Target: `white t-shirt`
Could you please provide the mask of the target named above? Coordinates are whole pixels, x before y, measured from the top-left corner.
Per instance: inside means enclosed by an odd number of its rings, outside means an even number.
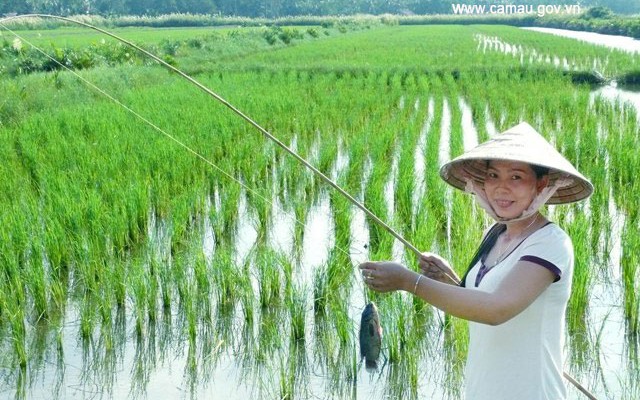
[[[557,278],[535,301],[519,314],[503,324],[493,326],[469,321],[470,338],[468,358],[465,370],[466,400],[561,400],[566,398],[566,390],[563,380],[563,357],[565,312],[571,289],[574,257],[571,239],[561,228],[554,224],[548,224],[532,234],[507,257],[480,277],[478,286],[476,282],[481,266],[481,260],[470,271],[465,282],[469,290],[493,291],[519,260],[524,259],[552,271]]]

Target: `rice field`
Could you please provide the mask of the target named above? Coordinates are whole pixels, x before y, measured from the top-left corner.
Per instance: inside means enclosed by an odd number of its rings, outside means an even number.
[[[355,266],[368,259],[396,258],[417,269],[414,255],[340,195],[224,107],[176,75],[150,63],[127,63],[80,70],[0,77],[0,207],[0,396],[10,398],[247,398],[460,398],[467,341],[466,322],[443,314],[406,294],[380,295],[366,290]],[[171,53],[174,63],[243,111],[341,186],[420,249],[441,252],[461,273],[490,221],[468,196],[449,189],[437,175],[441,163],[523,119],[540,129],[594,184],[596,191],[587,203],[547,208],[546,212],[572,236],[576,254],[574,285],[567,318],[567,364],[564,368],[601,399],[635,399],[640,397],[638,348],[640,235],[635,172],[640,166],[638,112],[631,106],[592,95],[590,85],[576,85],[565,72],[596,69],[609,78],[638,70],[638,56],[513,27],[479,26],[386,26],[306,37],[290,44],[269,45],[262,28],[239,28],[203,36],[202,29],[179,29]],[[375,373],[366,372],[359,360],[357,337],[360,314],[369,299],[377,302],[384,331],[382,368]],[[46,50],[49,34],[56,45],[81,48],[84,36],[67,27],[61,31],[29,32]],[[150,46],[172,35],[167,30],[123,31]],[[204,46],[188,46],[191,32]],[[96,86],[136,114],[98,92]],[[568,384],[571,399],[582,396]],[[5,30],[0,40],[14,41]],[[98,38],[87,36],[87,47]]]

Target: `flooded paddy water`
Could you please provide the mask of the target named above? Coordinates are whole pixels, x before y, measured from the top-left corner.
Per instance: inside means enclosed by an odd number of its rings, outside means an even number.
[[[404,294],[378,296],[366,291],[355,266],[372,257],[393,258],[414,266],[415,260],[398,242],[380,233],[364,214],[313,181],[311,174],[269,149],[262,161],[257,140],[251,142],[252,165],[238,173],[246,187],[219,179],[193,197],[200,210],[189,213],[189,231],[179,238],[175,218],[152,207],[143,208],[147,215],[141,254],[131,250],[127,259],[107,258],[101,271],[127,270],[127,294],[122,305],[107,307],[86,293],[71,296],[55,320],[34,323],[27,317],[25,343],[30,359],[24,368],[16,366],[10,328],[1,328],[3,354],[0,365],[0,397],[39,399],[62,398],[356,398],[459,398],[466,342],[464,325],[447,317]],[[637,340],[629,326],[634,314],[624,307],[631,290],[624,283],[624,259],[634,257],[626,241],[634,206],[629,206],[614,169],[623,162],[608,139],[618,126],[638,128],[622,116],[622,106],[609,99],[633,99],[634,93],[608,84],[590,92],[554,80],[564,97],[558,101],[551,99],[552,84],[524,79],[508,86],[512,93],[490,93],[490,86],[510,85],[487,80],[474,87],[473,78],[407,73],[361,74],[347,71],[348,79],[332,73],[298,77],[287,73],[221,74],[211,81],[227,90],[248,79],[276,82],[264,93],[280,90],[322,99],[318,103],[300,104],[290,114],[300,118],[340,92],[349,98],[338,107],[352,107],[354,126],[339,124],[350,116],[339,115],[329,123],[283,129],[273,108],[255,110],[278,131],[291,134],[287,142],[351,191],[424,250],[434,250],[461,261],[489,221],[467,199],[437,183],[438,165],[491,136],[514,119],[525,118],[544,123],[552,140],[596,174],[591,162],[605,165],[602,176],[592,176],[607,193],[584,208],[549,207],[548,214],[576,234],[577,263],[588,270],[584,283],[576,285],[576,299],[585,296],[586,306],[576,302],[570,310],[566,369],[601,399],[635,399],[640,395]],[[379,304],[384,335],[380,370],[370,373],[359,360],[357,336],[360,313],[371,298]],[[526,57],[530,48],[497,34],[486,35],[495,43],[511,43],[509,54],[519,64],[608,65],[604,62],[576,61],[536,49],[536,56]],[[507,47],[484,47],[484,36],[469,40],[478,53],[505,52]],[[530,94],[539,104],[528,104],[521,94],[539,86],[549,95]],[[588,148],[576,146],[581,141],[599,143],[603,153],[590,154]],[[79,286],[91,276],[76,273],[69,278]],[[363,112],[356,103],[369,95],[372,99]],[[568,384],[571,400],[583,396]],[[585,214],[597,222],[592,226],[581,219]],[[569,118],[575,113],[585,117],[576,123]],[[581,136],[563,137],[564,128]],[[330,107],[313,116],[335,112]],[[352,135],[350,128],[369,140]]]
[[[533,27],[531,28],[524,28],[530,30],[544,33],[548,33],[559,36],[566,37],[589,43],[595,44],[610,48],[636,53],[640,52],[640,40],[630,37],[602,34],[591,32],[564,30],[566,29],[543,28]]]

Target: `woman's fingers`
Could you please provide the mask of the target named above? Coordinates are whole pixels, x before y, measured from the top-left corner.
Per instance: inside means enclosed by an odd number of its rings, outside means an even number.
[[[369,261],[359,265],[365,284],[373,290],[383,292],[397,290],[401,279],[402,273],[406,268],[400,264],[392,262],[373,262]]]
[[[364,270],[362,274],[363,278],[367,283],[372,282],[375,280],[375,276],[373,271],[371,270]]]
[[[457,284],[456,280],[457,276],[449,265],[447,261],[436,254],[432,253],[422,253],[419,259],[419,266],[422,274],[432,279],[445,283]]]
[[[375,272],[376,266],[374,262],[365,262],[359,265],[364,282],[371,288],[374,284],[375,276]]]
[[[427,262],[432,262],[440,260],[442,260],[442,258],[435,253],[425,252],[420,255],[420,259],[421,259]]]

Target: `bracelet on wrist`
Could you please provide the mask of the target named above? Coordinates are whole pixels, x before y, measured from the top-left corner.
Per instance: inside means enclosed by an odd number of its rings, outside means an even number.
[[[418,285],[422,277],[422,276],[420,273],[416,281],[414,286],[413,293],[415,296],[417,293]]]

